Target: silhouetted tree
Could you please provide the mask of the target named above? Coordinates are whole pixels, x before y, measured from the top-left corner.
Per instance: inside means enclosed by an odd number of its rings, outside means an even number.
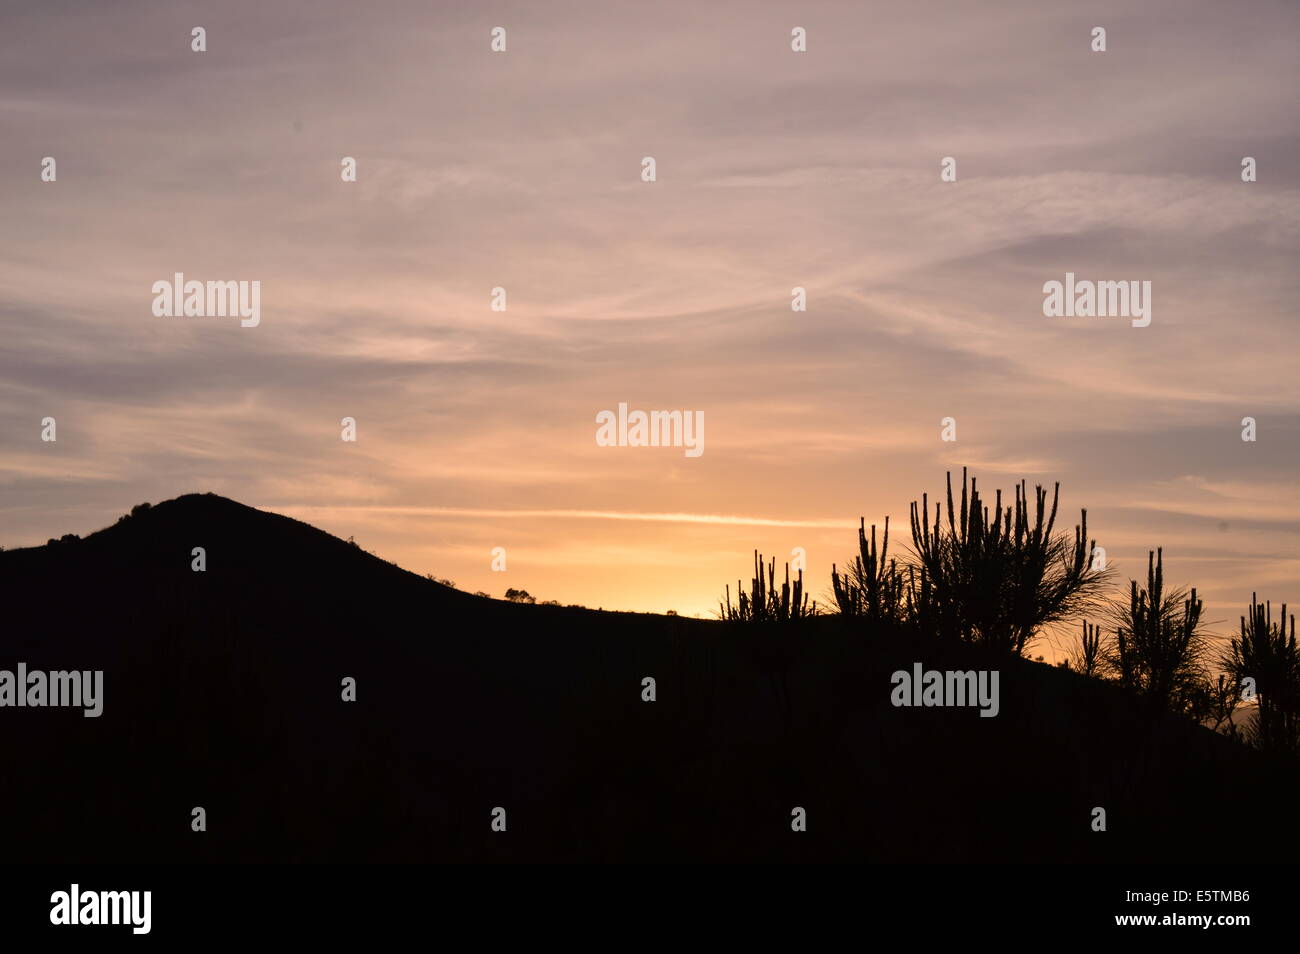
[[[834,596],[841,613],[847,616],[861,617],[873,623],[896,623],[902,620],[906,612],[904,579],[895,559],[886,563],[889,535],[889,520],[886,516],[881,544],[877,550],[876,525],[872,525],[870,540],[866,535],[864,518],[860,519],[859,538],[859,555],[855,558],[843,577],[838,574],[836,566],[832,564],[832,584]]]
[[[1104,663],[1104,656],[1101,633],[1099,627],[1084,620],[1079,648],[1067,661],[1068,667],[1087,676],[1095,676],[1099,673]]]
[[[1021,655],[1043,626],[1075,616],[1094,603],[1109,573],[1091,564],[1090,555],[1096,544],[1087,540],[1086,510],[1082,510],[1072,544],[1064,534],[1053,534],[1059,499],[1059,483],[1055,485],[1050,513],[1046,510],[1046,491],[1036,486],[1033,516],[1024,481],[1016,489],[1015,506],[1003,509],[1000,489],[992,511],[985,507],[974,480],[963,470],[960,509],[955,508],[950,472],[947,483],[947,524],[941,522],[940,504],[936,501],[933,524],[928,520],[928,495],[911,505],[911,527],[917,570],[909,581],[910,612],[924,631]]]
[[[738,604],[732,607],[729,584],[726,589],[726,603],[719,603],[719,615],[723,620],[751,623],[783,622],[804,619],[816,614],[816,603],[809,604],[809,598],[803,589],[803,573],[800,569],[792,586],[790,578],[789,563],[785,564],[785,581],[778,592],[775,582],[775,557],[768,564],[766,578],[761,554],[756,550],[754,554],[754,575],[751,580],[750,593],[746,593],[738,580]]]
[[[1243,679],[1254,679],[1257,710],[1253,726],[1246,731],[1247,739],[1262,750],[1292,754],[1300,753],[1300,653],[1297,649],[1294,614],[1290,618],[1290,629],[1288,634],[1286,604],[1282,606],[1280,624],[1271,618],[1271,603],[1260,606],[1253,593],[1249,615],[1241,617],[1241,636],[1233,639],[1221,662],[1232,678],[1234,692],[1239,692]]]
[[[1216,733],[1226,724],[1225,734],[1234,739],[1239,739],[1238,729],[1233,721],[1240,699],[1239,690],[1231,675],[1219,674],[1214,682],[1207,675],[1190,695],[1191,703],[1189,707],[1190,713],[1197,721],[1208,724]]]
[[[1170,711],[1196,716],[1198,692],[1205,676],[1202,660],[1205,650],[1205,636],[1200,627],[1202,604],[1194,587],[1189,593],[1180,588],[1168,593],[1164,589],[1161,548],[1149,553],[1148,580],[1145,589],[1132,580],[1129,604],[1115,607],[1113,615],[1117,625],[1115,644],[1108,661],[1108,667],[1123,685]]]
[[[511,588],[506,590],[505,595],[505,599],[512,602],[534,604],[537,600],[525,590]]]

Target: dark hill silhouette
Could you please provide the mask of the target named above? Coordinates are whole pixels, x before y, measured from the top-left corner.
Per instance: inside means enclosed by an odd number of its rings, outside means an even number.
[[[151,507],[83,539],[0,553],[0,669],[104,669],[104,715],[88,720],[77,710],[0,708],[0,815],[7,861],[696,860],[1041,861],[1285,861],[1295,857],[1297,771],[1192,724],[1150,714],[1119,689],[1058,669],[961,645],[909,645],[886,632],[864,635],[837,618],[817,618],[794,629],[747,628],[685,618],[514,604],[468,595],[417,576],[305,524],[211,495],[189,495]],[[890,673],[920,660],[928,668],[1001,670],[1001,714],[982,720],[973,709],[901,709],[890,706]],[[1090,831],[1092,807],[1107,809],[1108,832]],[[208,832],[190,831],[192,807],[206,808]],[[640,701],[644,676],[657,679],[658,702]],[[490,831],[491,810],[506,807],[508,831]],[[793,807],[808,811],[808,831],[790,831]],[[207,572],[189,569],[194,546],[206,548]],[[339,698],[344,676],[357,679],[356,703]]]

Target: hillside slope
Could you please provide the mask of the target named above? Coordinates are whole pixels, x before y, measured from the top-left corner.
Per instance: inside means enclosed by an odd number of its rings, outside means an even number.
[[[400,569],[305,524],[211,495],[190,495],[165,502],[79,541],[0,553],[0,669],[104,669],[104,712],[84,719],[80,710],[0,708],[0,763],[9,768],[0,803],[7,830],[0,851],[10,861],[650,860],[1081,861],[1287,861],[1297,848],[1296,767],[1272,763],[1197,726],[1149,716],[1116,688],[1024,660],[994,660],[964,646],[916,646],[826,617],[794,633],[753,632],[693,619],[510,604],[466,595]],[[984,720],[972,709],[894,708],[889,674],[919,661],[929,668],[1001,670],[1001,712]],[[189,569],[194,545],[207,549],[207,572]],[[1093,806],[1106,808],[1108,831],[1090,830]],[[194,806],[207,810],[208,831],[190,831]],[[491,810],[507,809],[507,832],[490,830]],[[806,809],[808,831],[791,832],[791,810]],[[356,678],[357,702],[341,701],[342,678]],[[640,700],[645,676],[657,680],[657,702]]]

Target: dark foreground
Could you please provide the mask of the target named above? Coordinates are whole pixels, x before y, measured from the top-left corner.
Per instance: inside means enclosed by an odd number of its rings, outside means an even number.
[[[1297,772],[1194,725],[1151,716],[1118,689],[1036,663],[992,659],[964,646],[907,645],[887,633],[863,633],[828,617],[796,633],[756,633],[698,620],[511,604],[474,597],[415,576],[307,525],[207,494],[172,500],[80,541],[0,554],[0,669],[104,670],[104,714],[85,719],[79,709],[0,708],[0,812],[5,862],[679,860],[1257,862],[1290,861],[1298,847]],[[918,662],[930,669],[1000,669],[1000,713],[989,719],[968,708],[894,708],[890,674]],[[206,547],[207,571],[189,569],[194,546]],[[343,677],[356,679],[357,701],[341,701]],[[657,702],[642,702],[642,679],[657,681]],[[1093,808],[1106,809],[1107,831],[1092,831]],[[207,831],[190,829],[195,806],[206,810]],[[807,831],[790,830],[795,807],[806,810]],[[505,809],[506,831],[491,827],[497,807]]]

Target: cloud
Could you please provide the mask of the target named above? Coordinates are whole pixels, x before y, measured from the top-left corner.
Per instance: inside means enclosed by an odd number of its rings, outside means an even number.
[[[0,64],[0,199],[16,232],[0,264],[0,484],[10,544],[94,529],[138,502],[207,488],[266,506],[310,507],[335,532],[355,533],[398,561],[490,586],[485,560],[459,565],[490,540],[522,541],[541,587],[604,606],[704,608],[756,545],[777,551],[812,542],[810,576],[851,552],[857,516],[905,515],[909,500],[942,487],[943,471],[971,465],[989,486],[1056,480],[1129,562],[1167,539],[1225,600],[1256,576],[1284,591],[1300,583],[1287,551],[1295,532],[1297,278],[1300,215],[1294,6],[1104,2],[1081,12],[1017,0],[997,8],[924,2],[891,9],[812,4],[446,4],[392,0],[381,15],[341,0],[217,5],[135,0],[101,8],[55,0],[6,12],[7,55]],[[194,278],[262,281],[264,322],[257,329],[152,317],[150,284],[179,270]],[[705,410],[709,443],[702,459],[594,446],[594,414],[617,405]],[[1083,277],[1153,281],[1153,325],[1043,318],[1041,284],[1070,270]],[[809,30],[809,53],[789,52],[792,17]],[[510,52],[488,52],[489,27],[508,25]],[[1090,26],[1105,22],[1111,50],[1088,52]],[[58,417],[58,445],[39,443],[39,420]],[[1260,182],[1239,181],[1241,156],[1259,158]],[[189,52],[189,29],[208,27],[209,53]],[[57,156],[59,182],[40,183],[38,160]],[[360,421],[356,445],[338,440],[344,414]],[[1259,442],[1240,442],[1241,417],[1260,420]],[[939,159],[957,157],[958,182],[939,182]],[[358,158],[359,182],[339,180],[341,157]],[[643,155],[658,158],[659,181],[639,181]],[[792,287],[807,288],[809,311],[790,311]],[[957,418],[958,442],[938,440],[945,416]],[[487,307],[494,286],[508,289],[508,311]]]

